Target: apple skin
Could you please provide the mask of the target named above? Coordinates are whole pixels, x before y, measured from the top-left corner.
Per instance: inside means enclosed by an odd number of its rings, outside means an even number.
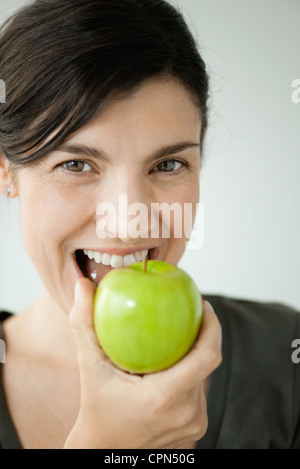
[[[120,368],[129,372],[139,374],[153,373],[170,367],[186,355],[194,343],[199,331],[202,321],[202,297],[193,280],[188,274],[178,267],[163,261],[147,260],[146,265],[146,271],[143,270],[144,262],[139,262],[126,267],[114,269],[104,276],[97,289],[94,304],[94,325],[97,337],[102,348],[111,361]]]

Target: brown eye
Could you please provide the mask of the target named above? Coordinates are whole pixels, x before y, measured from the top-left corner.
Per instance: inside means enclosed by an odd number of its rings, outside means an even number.
[[[87,172],[91,170],[91,166],[87,163],[83,161],[74,160],[74,161],[65,162],[62,166],[67,170],[71,172],[75,172],[78,173],[83,172]]]
[[[173,172],[180,168],[180,167],[184,164],[176,160],[168,160],[167,161],[163,161],[163,162],[158,164],[153,170],[153,171],[168,172]],[[157,167],[157,171],[156,169]]]

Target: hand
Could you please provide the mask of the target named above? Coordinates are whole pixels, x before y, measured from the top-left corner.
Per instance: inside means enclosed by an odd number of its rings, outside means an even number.
[[[203,383],[221,362],[221,327],[209,302],[204,302],[204,313],[202,326],[198,338],[190,352],[181,360],[167,370],[142,376],[129,374],[117,368],[105,354],[99,345],[93,326],[93,301],[95,290],[92,282],[87,279],[80,279],[77,285],[77,298],[70,315],[70,321],[77,347],[81,382],[81,395],[80,410],[75,424],[65,443],[65,448],[100,449],[139,449],[143,448],[160,449],[172,449],[202,438],[207,430],[207,420],[206,401]]]

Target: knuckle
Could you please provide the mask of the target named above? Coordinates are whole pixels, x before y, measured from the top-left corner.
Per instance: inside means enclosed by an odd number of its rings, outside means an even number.
[[[222,353],[222,351],[221,350],[217,350],[215,354],[215,355],[213,362],[214,368],[215,370],[218,366],[219,367],[223,360]]]
[[[208,366],[212,371],[216,369],[222,362],[222,353],[220,349],[212,348],[212,347],[208,349],[207,348],[205,359],[208,365]]]
[[[208,416],[207,412],[206,401],[202,395],[199,404],[197,411],[194,414],[189,426],[189,429],[191,436],[194,440],[198,440],[202,438],[205,434],[207,430],[208,426]]]
[[[197,425],[202,420],[202,416],[206,414],[206,405],[201,394],[200,400],[196,394],[194,397],[190,395],[189,400],[179,408],[176,414],[176,419],[177,427],[186,429],[193,432],[193,428],[195,424]]]
[[[208,426],[208,421],[207,412],[202,408],[200,412],[194,413],[191,417],[191,412],[186,410],[178,413],[176,421],[177,427],[183,431],[188,440],[196,441],[202,438],[205,434],[207,430]]]
[[[208,419],[206,411],[205,413],[201,414],[200,418],[193,422],[190,429],[191,433],[191,437],[192,437],[194,441],[201,440],[199,439],[203,438],[207,431],[208,427]]]

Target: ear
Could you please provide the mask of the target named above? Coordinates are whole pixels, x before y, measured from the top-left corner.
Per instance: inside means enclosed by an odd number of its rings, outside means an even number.
[[[5,157],[3,152],[1,148],[0,149],[0,193],[11,198],[15,197],[18,195],[16,182],[15,178],[12,173],[9,162]],[[10,192],[7,192],[9,188]]]

